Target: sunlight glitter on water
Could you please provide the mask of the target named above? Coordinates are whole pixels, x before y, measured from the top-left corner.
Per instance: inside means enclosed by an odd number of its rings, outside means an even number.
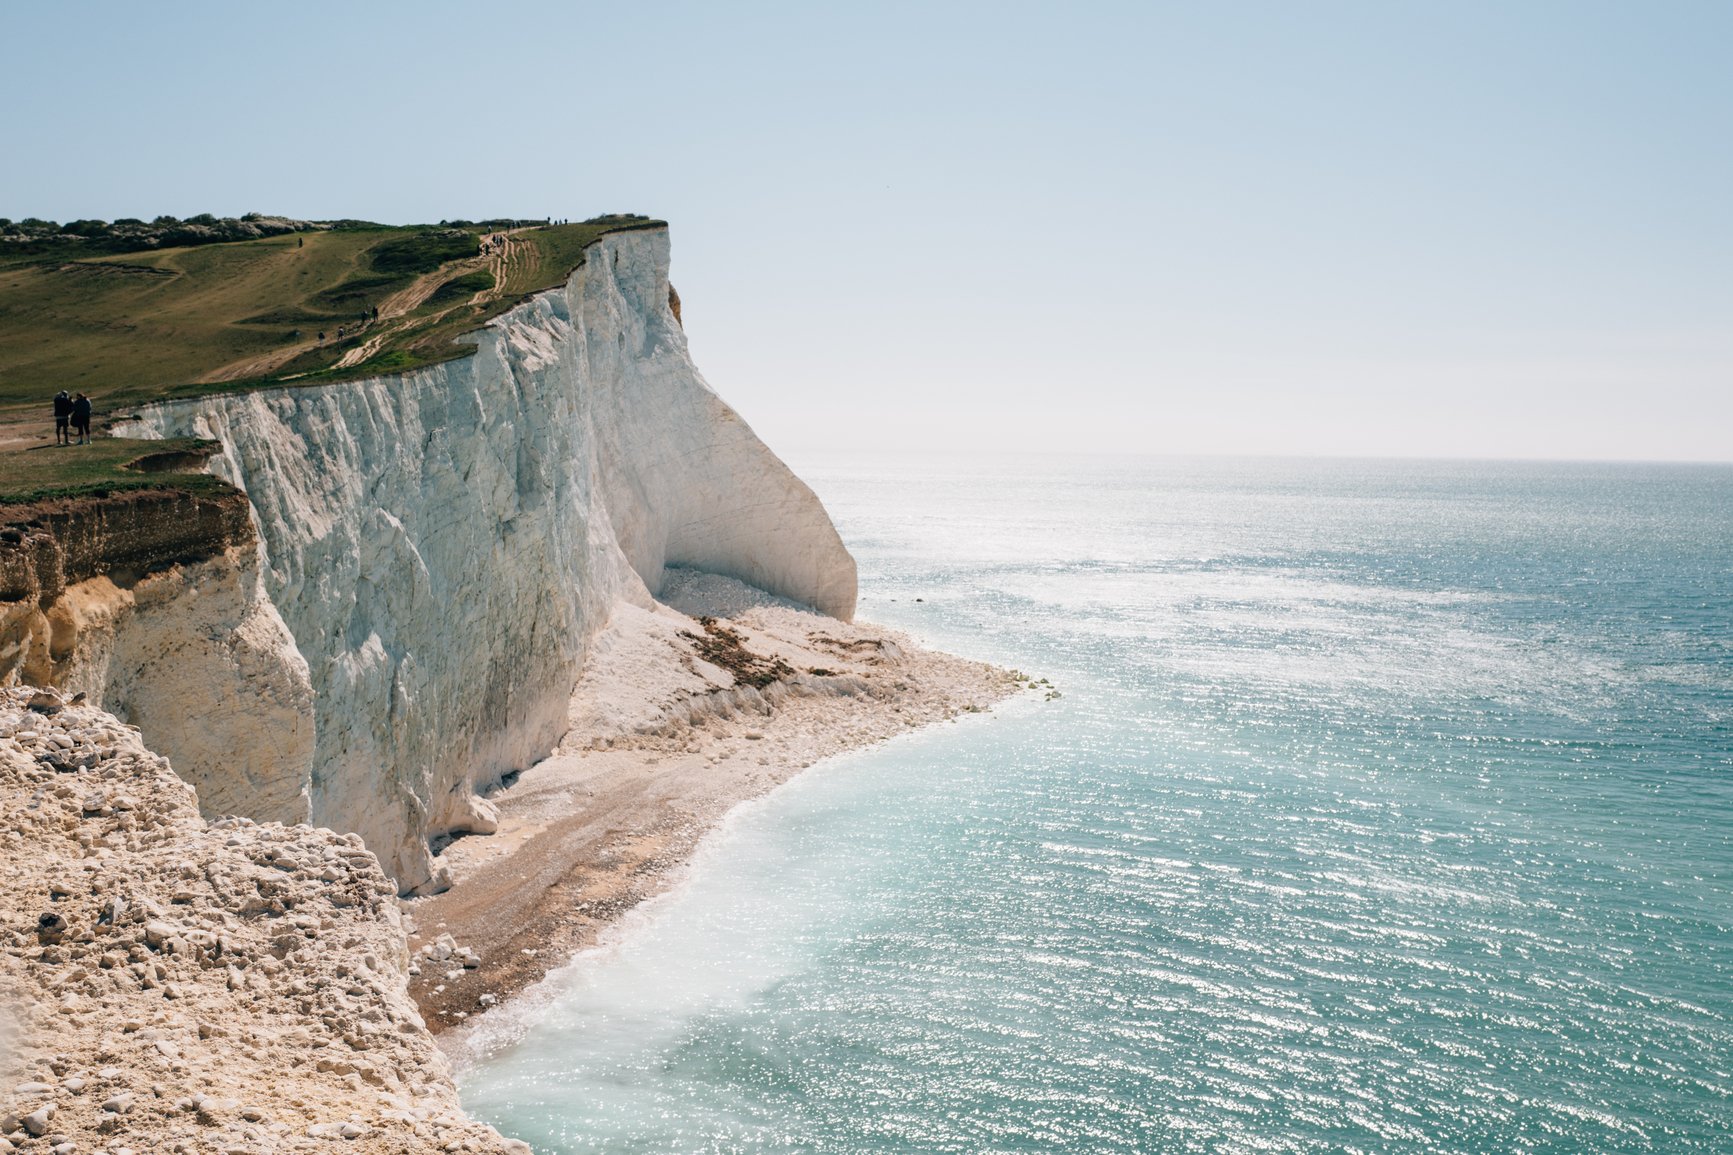
[[[806,469],[862,563],[862,617],[911,629],[936,644],[1052,677],[1066,693],[828,763],[738,814],[705,845],[687,880],[517,1012],[524,1038],[462,1074],[465,1103],[509,1132],[554,1151],[1717,1151],[1733,1148],[1733,976],[1725,945],[1733,920],[1733,569],[1733,470],[1377,463],[1063,462],[858,463]]]

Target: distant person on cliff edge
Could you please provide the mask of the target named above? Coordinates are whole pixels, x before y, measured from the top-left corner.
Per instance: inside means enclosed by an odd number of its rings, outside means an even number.
[[[57,445],[71,444],[69,425],[74,403],[68,391],[62,389],[53,399]]]
[[[81,392],[74,398],[72,412],[72,430],[80,436],[79,444],[88,444],[90,435],[90,424],[92,412],[91,400]]]

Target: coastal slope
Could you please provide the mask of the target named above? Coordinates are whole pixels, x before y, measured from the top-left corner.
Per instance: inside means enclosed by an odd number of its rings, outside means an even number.
[[[522,1150],[463,1116],[432,1029],[459,1026],[537,981],[632,905],[657,892],[722,814],[822,757],[986,707],[1020,687],[1017,675],[921,649],[893,632],[854,622],[856,567],[819,500],[706,384],[691,362],[669,274],[666,229],[634,226],[596,239],[562,286],[529,295],[465,336],[474,351],[401,373],[157,401],[120,416],[111,431],[152,447],[109,443],[110,466],[4,507],[0,538],[0,934],[0,1143],[113,1150],[293,1151],[337,1140],[371,1152]],[[139,481],[139,468],[190,463],[211,471]]]

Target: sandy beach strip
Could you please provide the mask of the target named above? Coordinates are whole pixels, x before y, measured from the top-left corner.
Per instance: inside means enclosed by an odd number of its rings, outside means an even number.
[[[775,787],[814,762],[964,713],[982,711],[1025,686],[1020,674],[919,647],[896,631],[863,623],[843,624],[713,574],[675,574],[658,604],[620,604],[593,650],[571,704],[571,730],[557,751],[490,796],[500,815],[495,833],[459,838],[440,853],[451,874],[451,890],[410,901],[413,997],[434,1033],[469,1022],[563,965],[632,907],[663,890],[703,837],[730,809]]]

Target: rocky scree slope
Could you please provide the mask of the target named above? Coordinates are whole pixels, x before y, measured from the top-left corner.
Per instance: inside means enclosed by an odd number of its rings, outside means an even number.
[[[406,993],[407,950],[394,887],[358,837],[308,827],[201,818],[194,792],[124,724],[102,711],[24,689],[0,691],[0,1107],[0,1151],[259,1153],[322,1149],[332,1140],[361,1152],[527,1151],[463,1116],[445,1063]]]

